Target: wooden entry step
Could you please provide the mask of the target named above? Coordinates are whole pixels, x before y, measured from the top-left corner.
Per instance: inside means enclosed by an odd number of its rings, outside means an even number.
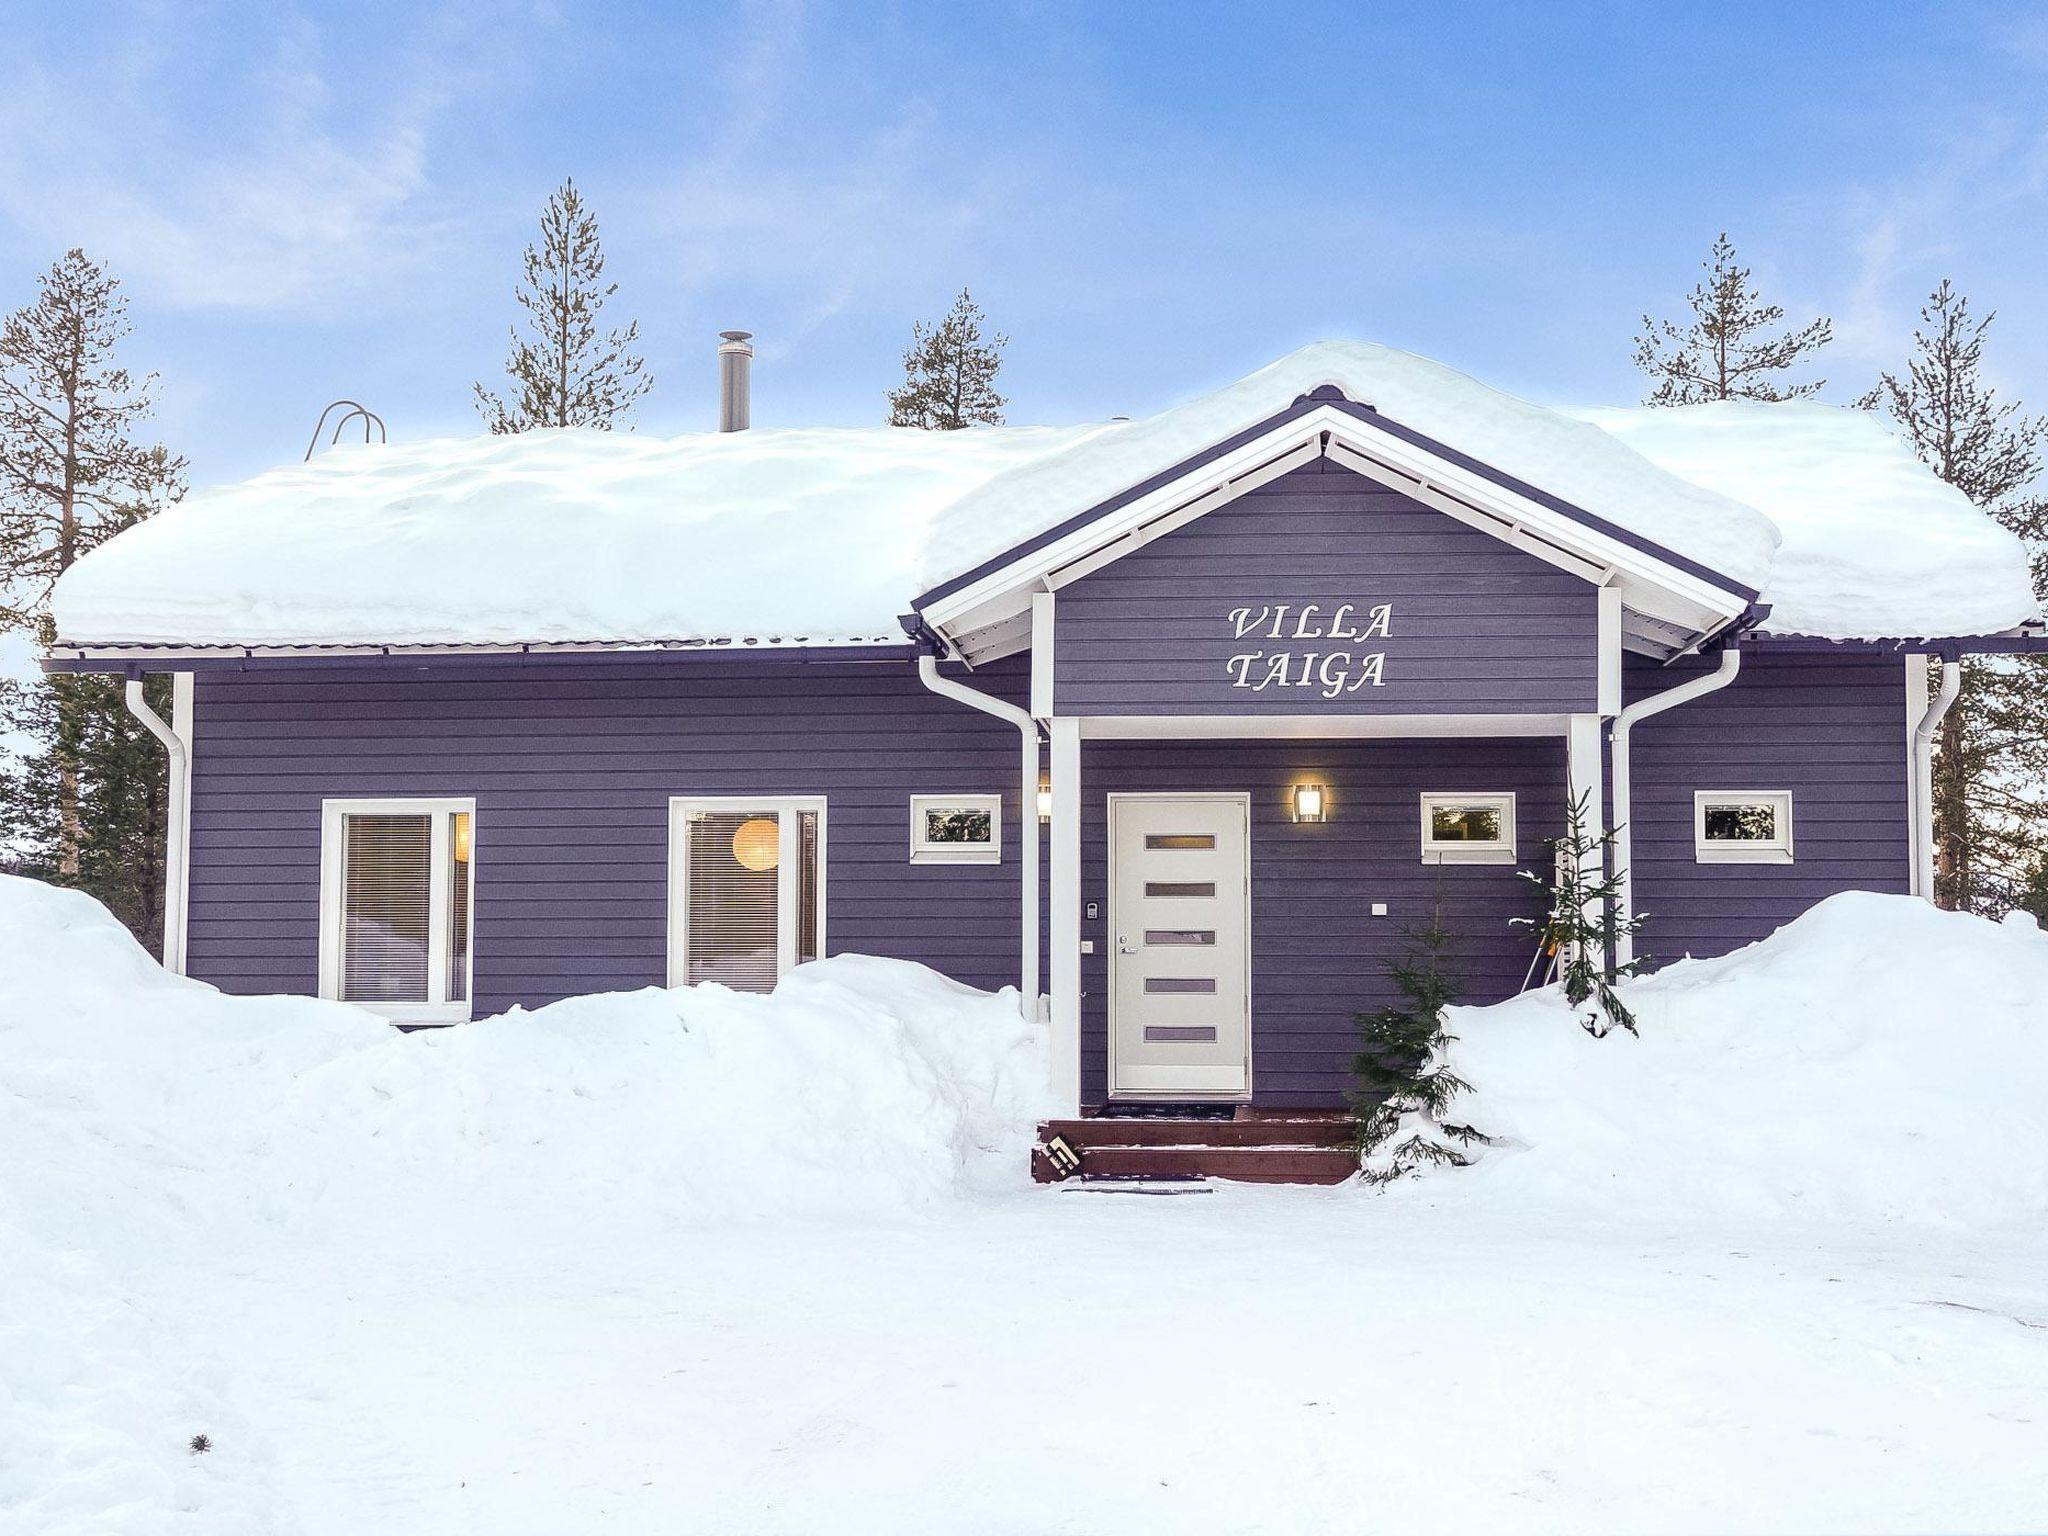
[[[1152,1113],[1133,1116],[1108,1114],[1041,1122],[1031,1161],[1034,1180],[1055,1183],[1066,1177],[1130,1179],[1216,1178],[1241,1182],[1324,1184],[1341,1183],[1357,1173],[1352,1116],[1340,1111],[1275,1112],[1240,1109],[1233,1115]],[[1080,1168],[1063,1173],[1047,1150],[1056,1136],[1079,1156]]]

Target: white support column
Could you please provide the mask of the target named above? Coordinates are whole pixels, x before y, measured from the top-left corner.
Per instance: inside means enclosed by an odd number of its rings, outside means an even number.
[[[1049,591],[1034,593],[1031,600],[1031,650],[1030,713],[1039,720],[1049,720],[1054,713],[1055,639],[1055,594]]]
[[[1586,836],[1596,841],[1607,825],[1604,791],[1602,721],[1598,714],[1572,714],[1568,719],[1566,743],[1567,755],[1568,796],[1574,805],[1584,798]],[[1603,875],[1601,854],[1596,847],[1581,860],[1581,873],[1587,882],[1598,882]],[[1583,907],[1588,920],[1599,920],[1598,904],[1589,901]]]
[[[1050,722],[1052,811],[1050,861],[1050,945],[1052,1082],[1059,1112],[1065,1115],[1079,1114],[1081,1097],[1081,815],[1082,799],[1079,719],[1057,716]]]
[[[1623,706],[1623,606],[1620,588],[1611,584],[1598,588],[1598,641],[1596,710],[1599,715],[1610,718],[1618,714]]]

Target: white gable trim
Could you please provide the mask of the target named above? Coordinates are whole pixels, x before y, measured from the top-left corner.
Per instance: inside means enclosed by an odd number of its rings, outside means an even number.
[[[922,618],[972,661],[1022,648],[1031,591],[1054,591],[1320,456],[1333,460],[1595,585],[1613,583],[1628,607],[1688,635],[1708,634],[1743,613],[1749,600],[1387,433],[1375,431],[1346,412],[1324,404],[1018,557],[927,606]]]

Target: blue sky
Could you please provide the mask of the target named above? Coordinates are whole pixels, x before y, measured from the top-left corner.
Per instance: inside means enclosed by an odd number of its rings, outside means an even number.
[[[1629,346],[1641,310],[1672,311],[1721,227],[1795,317],[1834,316],[1830,395],[1846,400],[1902,352],[1920,297],[1944,273],[2001,316],[1993,368],[2004,385],[2048,407],[2048,10],[1963,7],[1091,4],[1087,5],[108,5],[15,0],[0,78],[0,304],[18,305],[55,254],[80,243],[126,278],[136,328],[128,360],[161,373],[159,429],[206,483],[297,458],[323,402],[359,395],[406,437],[478,430],[468,385],[500,368],[519,253],[548,188],[573,173],[600,215],[623,317],[638,317],[656,389],[639,418],[648,431],[707,427],[715,410],[714,333],[738,325],[759,333],[756,425],[877,421],[910,327],[968,284],[1011,340],[1004,378],[1018,422],[1144,413],[1238,376],[1309,339],[1346,334],[1402,344],[1537,399],[1576,403],[1636,398]]]

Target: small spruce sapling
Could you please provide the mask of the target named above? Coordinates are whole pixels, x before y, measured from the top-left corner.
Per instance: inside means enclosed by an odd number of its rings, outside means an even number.
[[[1618,1027],[1637,1034],[1635,1018],[1614,988],[1613,982],[1639,973],[1642,959],[1609,964],[1618,939],[1640,932],[1643,917],[1619,915],[1620,877],[1609,870],[1615,830],[1594,830],[1587,795],[1582,795],[1569,806],[1565,835],[1545,841],[1554,856],[1554,874],[1551,879],[1527,870],[1520,874],[1544,892],[1548,909],[1542,918],[1514,918],[1514,924],[1537,932],[1547,952],[1559,956],[1559,985],[1583,1028],[1598,1039]]]
[[[1466,1166],[1471,1145],[1489,1140],[1473,1126],[1448,1119],[1451,1101],[1470,1086],[1446,1066],[1447,1048],[1454,1038],[1444,1031],[1444,1009],[1457,998],[1457,982],[1449,961],[1450,935],[1444,923],[1440,894],[1426,927],[1406,930],[1407,949],[1384,967],[1404,1001],[1355,1016],[1361,1044],[1352,1064],[1357,1085],[1352,1094],[1362,1179],[1378,1185],[1428,1166]]]

